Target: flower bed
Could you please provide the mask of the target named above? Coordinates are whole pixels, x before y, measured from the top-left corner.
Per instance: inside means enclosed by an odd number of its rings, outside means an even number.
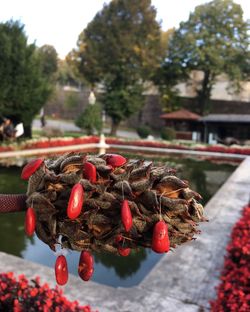
[[[211,311],[214,312],[235,311],[240,312],[250,312],[250,205],[244,208],[242,216],[233,229],[231,236],[231,241],[227,248],[227,254],[225,258],[224,266],[221,277],[221,283],[217,290],[217,299],[211,303]]]
[[[16,312],[39,311],[47,312],[51,311],[60,312],[81,312],[94,312],[90,306],[80,306],[77,301],[69,301],[63,294],[62,290],[57,287],[54,289],[51,288],[46,284],[41,285],[39,279],[40,278],[36,278],[29,283],[27,279],[24,275],[20,275],[17,279],[15,278],[13,272],[7,273],[0,273],[0,311],[12,311]]]
[[[23,150],[28,149],[44,148],[55,147],[84,144],[97,143],[99,142],[99,137],[95,136],[86,136],[88,137],[70,138],[45,138],[33,140],[29,140],[21,144],[20,148]]]
[[[203,151],[224,153],[228,153],[246,155],[250,155],[250,146],[234,146],[228,147],[221,145],[215,145],[209,146],[198,144],[191,145],[178,144],[174,144],[166,142],[158,141],[136,140],[126,140],[115,138],[106,138],[106,143],[110,144],[136,146],[158,148],[175,149],[182,150]],[[66,138],[47,138],[33,139],[20,143],[22,144],[13,143],[9,145],[0,146],[0,152],[18,150],[55,147],[74,145],[95,143],[99,142],[99,136],[83,136],[85,137],[73,138],[68,137]]]

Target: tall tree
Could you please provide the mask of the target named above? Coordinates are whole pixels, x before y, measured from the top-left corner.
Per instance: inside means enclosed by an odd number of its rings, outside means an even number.
[[[124,0],[112,0],[109,5],[104,5],[103,9],[95,16],[93,20],[80,35],[77,44],[77,48],[70,55],[72,60],[77,66],[80,73],[84,76],[87,81],[93,85],[96,83],[101,82],[104,87],[105,92],[102,97],[105,110],[112,120],[112,129],[111,133],[115,134],[117,128],[121,121],[126,119],[141,108],[144,102],[142,93],[143,89],[143,81],[152,77],[152,73],[159,63],[159,58],[161,50],[160,39],[160,27],[156,20],[156,10],[151,4],[151,0],[136,0],[132,1]]]
[[[235,3],[231,0],[215,0],[208,3],[196,7],[194,12],[190,14],[188,21],[180,23],[180,27],[175,32],[169,44],[169,49],[165,64],[165,70],[168,71],[168,67],[174,65],[178,67],[178,71],[183,74],[184,79],[191,70],[199,70],[203,72],[203,78],[197,88],[197,96],[201,115],[208,109],[208,104],[214,84],[218,75],[223,73],[227,74],[234,87],[239,90],[240,82],[248,77],[250,73],[249,62],[249,37],[248,33],[249,21],[244,21],[241,6]]]
[[[28,44],[23,25],[16,21],[8,21],[8,22],[0,24],[0,61],[0,114],[3,116],[7,116],[16,123],[21,122],[24,124],[25,136],[31,136],[31,125],[34,117],[45,103],[52,92],[51,81],[49,78],[54,70],[45,69],[45,61],[40,57],[44,54],[42,50],[39,51],[34,44]]]

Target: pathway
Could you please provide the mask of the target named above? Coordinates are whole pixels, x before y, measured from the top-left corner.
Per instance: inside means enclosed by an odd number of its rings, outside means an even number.
[[[60,120],[46,120],[46,126],[64,131],[73,131],[73,132],[77,131],[81,132],[81,129],[76,126],[75,125],[74,123],[70,121]],[[137,134],[137,133],[130,131],[122,130],[118,130],[117,132],[117,136],[125,138],[136,139],[138,139],[139,138]],[[33,129],[37,129],[41,130],[41,123],[39,119],[35,119],[33,122]],[[110,132],[110,129],[106,128],[105,127],[104,132],[105,134]]]

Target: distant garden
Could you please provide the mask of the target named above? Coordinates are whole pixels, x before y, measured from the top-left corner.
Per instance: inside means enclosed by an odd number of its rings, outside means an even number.
[[[56,84],[87,85],[93,89],[97,86],[101,87],[102,91],[95,104],[90,106],[83,112],[79,111],[78,124],[89,133],[102,128],[101,112],[104,111],[111,118],[111,134],[115,135],[120,124],[142,108],[144,104],[144,97],[145,85],[149,82],[157,87],[160,92],[163,110],[169,112],[178,109],[177,92],[174,87],[177,83],[188,80],[192,71],[198,70],[203,73],[202,79],[196,86],[195,91],[199,105],[197,113],[202,114],[209,112],[209,101],[213,87],[219,74],[226,74],[231,84],[230,91],[239,91],[241,87],[241,82],[248,79],[250,74],[249,59],[249,48],[248,21],[244,21],[242,7],[231,0],[215,0],[205,4],[197,6],[187,21],[181,22],[177,29],[170,29],[164,32],[156,18],[156,10],[152,5],[150,0],[134,1],[118,0],[105,4],[103,8],[80,34],[76,46],[67,56],[65,60],[60,60],[54,47],[47,45],[40,47],[28,43],[27,37],[24,26],[19,22],[13,20],[0,24],[0,43],[1,47],[0,56],[0,118],[10,118],[14,124],[23,123],[25,136],[30,138],[32,121],[52,96]],[[144,135],[150,131],[145,125],[139,131]],[[69,104],[75,100],[71,97]]]

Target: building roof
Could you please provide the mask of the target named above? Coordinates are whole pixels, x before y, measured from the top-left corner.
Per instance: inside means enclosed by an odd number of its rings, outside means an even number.
[[[195,113],[189,111],[185,109],[182,109],[169,113],[164,114],[160,116],[161,118],[169,120],[191,120],[198,121],[201,117],[201,116]]]
[[[210,114],[201,118],[200,117],[200,121],[209,122],[213,122],[232,123],[250,123],[250,114]]]

